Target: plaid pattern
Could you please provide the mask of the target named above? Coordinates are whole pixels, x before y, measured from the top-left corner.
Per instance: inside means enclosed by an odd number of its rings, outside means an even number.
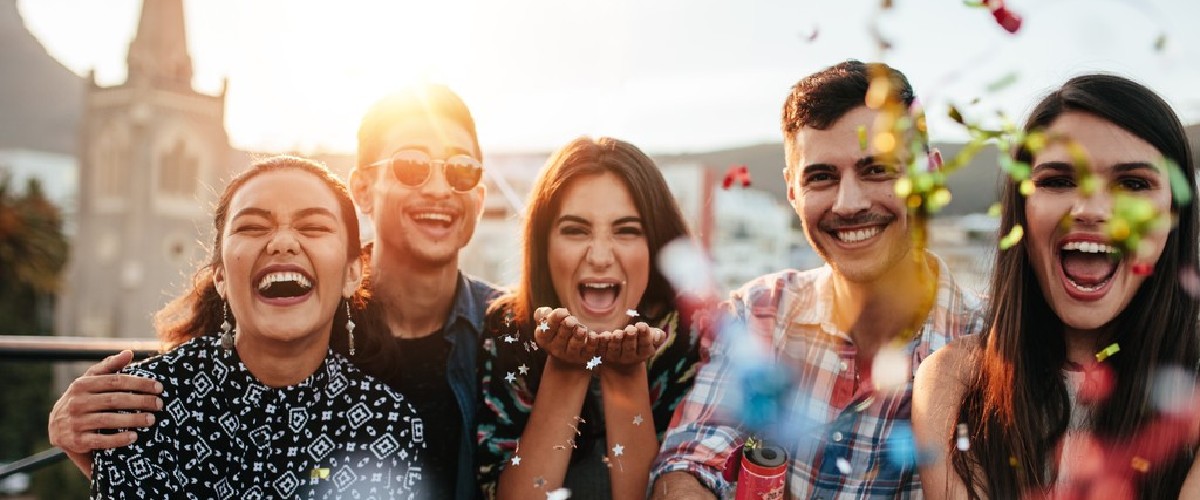
[[[922,360],[957,337],[981,332],[985,325],[980,299],[955,284],[947,266],[933,254],[927,254],[940,267],[935,303],[922,328],[907,345],[907,385],[903,390],[875,391],[868,367],[856,368],[856,348],[847,333],[838,330],[832,320],[832,269],[828,266],[803,272],[791,270],[760,277],[733,293],[725,306],[734,321],[723,329],[691,392],[679,406],[652,472],[652,482],[664,473],[687,470],[720,496],[731,497],[735,488],[722,474],[734,451],[743,444],[747,435],[733,410],[745,404],[737,392],[737,367],[730,352],[755,342],[790,372],[787,425],[791,430],[783,444],[789,453],[788,487],[791,498],[922,498],[910,425],[912,376]]]

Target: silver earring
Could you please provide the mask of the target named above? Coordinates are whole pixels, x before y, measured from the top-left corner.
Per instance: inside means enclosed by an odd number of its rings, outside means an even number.
[[[220,337],[220,344],[226,355],[230,354],[236,343],[236,335],[237,333],[229,321],[229,313],[228,304],[227,302],[223,304],[224,321],[220,326],[222,333]]]
[[[355,355],[354,337],[353,332],[356,325],[351,318],[350,301],[346,300],[346,306],[347,320],[346,327],[348,334],[348,352],[350,356]]]

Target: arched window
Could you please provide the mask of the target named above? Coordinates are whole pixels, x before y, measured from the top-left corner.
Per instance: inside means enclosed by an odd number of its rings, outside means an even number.
[[[92,186],[96,207],[100,209],[118,209],[124,206],[131,169],[130,163],[132,159],[130,142],[125,128],[119,124],[112,124],[98,135],[91,149]]]
[[[168,198],[182,198],[190,201],[195,198],[198,184],[199,162],[197,156],[188,149],[187,143],[180,137],[174,141],[173,145],[162,152],[158,161],[159,170],[158,175],[158,190],[161,195]]]

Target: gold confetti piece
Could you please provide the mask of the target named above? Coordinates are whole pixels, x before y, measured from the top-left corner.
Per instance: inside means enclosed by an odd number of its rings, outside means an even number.
[[[1118,343],[1112,343],[1106,347],[1095,354],[1096,362],[1102,362],[1113,355],[1120,351]]]
[[[994,93],[1009,87],[1018,80],[1018,73],[1014,71],[1007,74],[995,81],[987,85],[986,90],[990,93]]]
[[[880,154],[887,155],[894,152],[896,145],[896,139],[894,134],[890,132],[883,132],[876,135],[873,142],[876,149]]]
[[[866,151],[868,148],[868,134],[867,129],[865,125],[860,125],[857,129],[860,151]]]
[[[320,467],[316,467],[311,470],[310,475],[310,479],[328,479],[330,472],[329,468]]]
[[[1020,182],[1019,190],[1022,195],[1027,197],[1033,194],[1035,186],[1031,179],[1026,179]]]
[[[911,180],[907,177],[898,178],[895,183],[894,188],[896,195],[900,197],[907,197],[912,191],[913,186]]]
[[[1131,461],[1131,468],[1139,472],[1144,473],[1148,471],[1150,465],[1149,461],[1141,457],[1135,456]]]
[[[1018,466],[1018,462],[1015,456],[1010,456],[1009,459],[1009,465],[1014,468]]]
[[[1023,227],[1018,224],[1013,226],[1009,233],[1002,238],[999,243],[999,248],[1002,250],[1006,250],[1017,244],[1023,238]]]
[[[1001,204],[998,202],[992,204],[989,208],[987,214],[991,217],[1000,217],[1002,209]]]

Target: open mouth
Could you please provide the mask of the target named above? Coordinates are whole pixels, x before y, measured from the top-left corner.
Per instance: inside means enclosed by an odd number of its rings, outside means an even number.
[[[1068,290],[1073,289],[1084,294],[1093,294],[1102,290],[1112,281],[1120,265],[1121,259],[1121,252],[1116,248],[1104,243],[1089,241],[1072,241],[1062,244],[1059,251],[1059,260],[1064,280],[1069,286]]]
[[[308,295],[313,289],[312,279],[303,273],[294,271],[277,271],[267,273],[258,279],[256,288],[259,295],[268,299],[295,299]]]
[[[849,243],[857,243],[868,240],[876,236],[882,232],[885,226],[873,226],[869,227],[854,229],[840,229],[829,232],[834,238],[842,242]]]
[[[456,219],[455,216],[449,213],[437,211],[411,211],[409,214],[410,219],[420,226],[438,229],[446,229],[453,225]]]
[[[578,285],[578,289],[583,307],[591,314],[596,315],[601,315],[611,312],[615,309],[621,289],[621,284],[614,282],[585,282]]]

